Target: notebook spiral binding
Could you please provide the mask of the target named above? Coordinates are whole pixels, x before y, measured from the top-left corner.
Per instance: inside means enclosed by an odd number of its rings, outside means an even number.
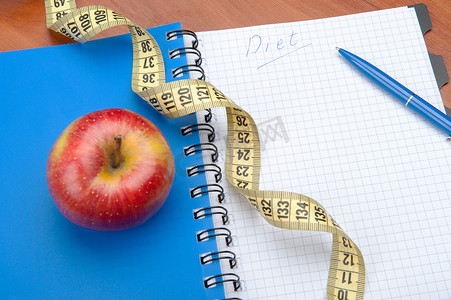
[[[221,168],[215,164],[218,158],[218,149],[213,143],[216,137],[214,127],[209,123],[212,118],[212,114],[211,109],[207,109],[205,117],[205,123],[191,125],[181,128],[182,137],[198,131],[202,131],[207,132],[208,142],[199,143],[185,147],[184,152],[185,156],[193,155],[199,152],[211,152],[211,157],[212,163],[193,166],[187,168],[187,176],[191,177],[203,173],[214,172],[215,183],[212,183],[192,188],[190,192],[191,198],[199,197],[205,194],[217,194],[219,205],[200,208],[193,213],[194,219],[199,220],[208,216],[219,215],[222,221],[222,225],[227,225],[229,221],[229,217],[227,209],[220,205],[224,200],[224,189],[219,183],[222,178]],[[183,55],[189,55],[194,57],[194,63],[189,63],[172,70],[172,76],[175,78],[187,73],[198,75],[198,79],[205,80],[205,73],[202,67],[202,55],[198,49],[199,41],[196,34],[192,31],[188,30],[175,30],[166,33],[167,41],[181,36],[191,40],[191,45],[169,51],[170,58],[173,59]],[[240,276],[232,272],[226,272],[221,274],[210,276],[204,279],[204,284],[205,288],[211,288],[223,283],[231,283],[236,292],[241,286]],[[237,264],[236,256],[234,252],[227,250],[207,253],[200,255],[200,261],[201,265],[223,260],[228,261],[230,270],[233,270]],[[232,245],[232,234],[228,228],[224,227],[214,227],[216,228],[206,229],[197,233],[197,241],[202,242],[214,237],[224,237],[227,246]],[[230,299],[240,299],[238,298],[227,298]]]

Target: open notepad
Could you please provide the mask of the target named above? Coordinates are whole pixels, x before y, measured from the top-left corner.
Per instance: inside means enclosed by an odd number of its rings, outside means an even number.
[[[443,106],[415,9],[410,7],[392,9],[318,20],[198,33],[206,79],[253,116],[258,126],[262,147],[261,190],[277,190],[297,192],[311,197],[320,202],[360,248],[365,260],[367,273],[365,299],[449,299],[451,295],[451,191],[451,144],[443,133],[404,107],[358,72],[337,53],[336,46],[346,49],[373,63],[443,111]],[[234,243],[230,248],[239,258],[237,273],[243,281],[244,288],[236,293],[226,286],[227,296],[248,299],[325,299],[332,238],[327,233],[281,230],[270,225],[227,183],[223,181],[227,194],[225,206],[234,219],[228,226],[234,236]],[[214,109],[214,124],[219,137],[218,148],[225,159],[227,129],[224,108]],[[218,239],[218,248],[226,248],[222,240]]]

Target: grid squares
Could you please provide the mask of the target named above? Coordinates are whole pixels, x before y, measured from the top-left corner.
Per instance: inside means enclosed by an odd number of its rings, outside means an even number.
[[[311,196],[322,204],[360,248],[365,258],[367,273],[365,299],[395,298],[400,299],[424,299],[451,298],[451,289],[445,284],[451,280],[451,253],[451,225],[445,218],[451,214],[451,195],[449,189],[451,182],[451,145],[440,132],[405,108],[343,61],[336,52],[335,46],[343,47],[374,63],[436,106],[443,107],[414,9],[404,7],[395,9],[317,20],[199,33],[207,79],[253,116],[261,132],[260,125],[275,117],[281,117],[288,140],[281,138],[267,139],[262,152],[261,189],[293,191]],[[240,258],[238,273],[247,287],[237,294],[225,285],[227,295],[250,299],[326,299],[326,288],[331,248],[331,234],[282,230],[265,223],[255,210],[223,179],[223,184],[231,201],[225,205],[234,217],[234,222],[228,226],[237,239],[231,248]],[[262,67],[264,63],[286,53],[289,49],[277,50],[277,40],[294,34],[297,43],[308,46]],[[217,147],[225,153],[226,120],[223,108],[216,108],[214,127],[222,135]],[[261,50],[246,56],[250,38],[257,34],[263,38]]]

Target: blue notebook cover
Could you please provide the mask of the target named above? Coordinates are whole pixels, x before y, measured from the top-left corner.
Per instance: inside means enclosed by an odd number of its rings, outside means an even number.
[[[196,232],[213,227],[212,218],[193,219],[193,209],[209,206],[208,194],[192,199],[189,189],[207,183],[203,175],[188,177],[185,168],[202,162],[201,154],[185,157],[183,147],[199,143],[199,134],[181,136],[180,127],[197,123],[194,115],[172,120],[165,119],[131,90],[132,46],[130,34],[92,41],[82,44],[76,43],[51,47],[0,53],[0,107],[2,126],[0,133],[1,188],[0,229],[0,299],[223,299],[224,293],[222,284],[207,290],[203,285],[203,278],[221,273],[218,261],[201,267],[198,255],[218,249],[214,238],[199,244],[196,239]],[[58,135],[75,119],[92,111],[114,107],[125,108],[136,112],[156,123],[167,139],[173,152],[176,166],[176,175],[170,195],[162,208],[145,224],[130,230],[118,232],[96,232],[73,225],[59,213],[50,196],[46,182],[46,160],[51,147]],[[183,47],[182,37],[167,42],[166,32],[181,28],[180,22],[150,29],[161,48],[165,63],[167,80],[172,81],[170,69],[186,64],[186,57],[169,59],[169,50]]]

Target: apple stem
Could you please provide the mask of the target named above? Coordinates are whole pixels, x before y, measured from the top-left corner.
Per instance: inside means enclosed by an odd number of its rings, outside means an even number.
[[[117,168],[119,165],[121,157],[121,153],[120,148],[121,150],[122,135],[118,135],[114,137],[115,142],[116,142],[114,151],[113,156],[112,168]]]

